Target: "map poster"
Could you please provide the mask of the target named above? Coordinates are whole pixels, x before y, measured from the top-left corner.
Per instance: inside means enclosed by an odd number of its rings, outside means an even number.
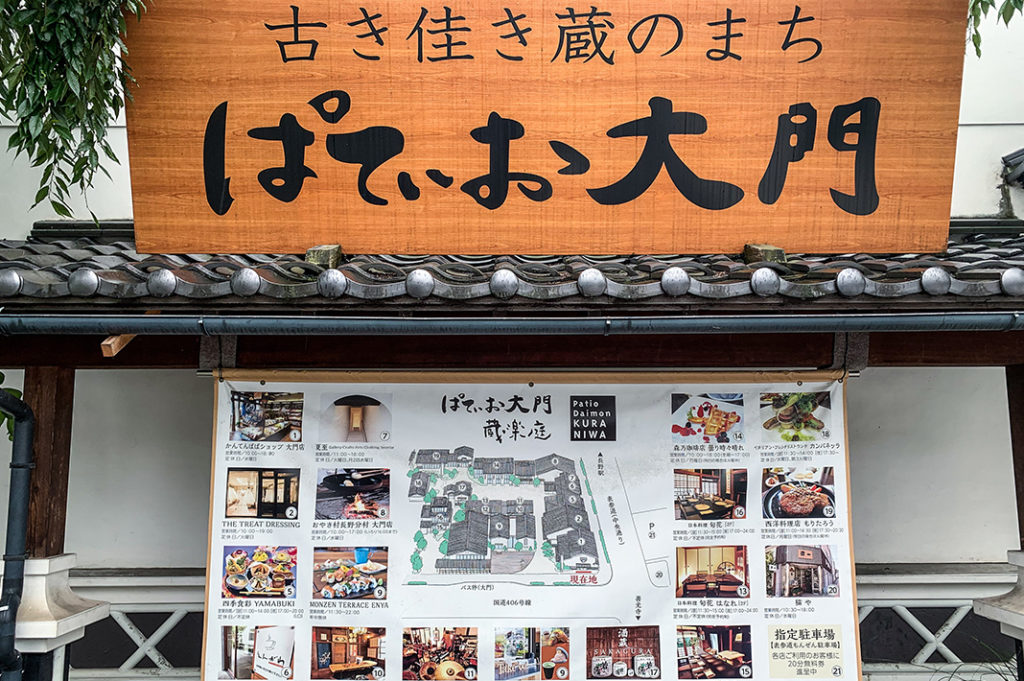
[[[844,379],[840,373],[324,373],[267,371],[226,373],[217,384],[203,679],[371,679],[525,681],[604,679],[859,679],[859,648],[849,506]]]

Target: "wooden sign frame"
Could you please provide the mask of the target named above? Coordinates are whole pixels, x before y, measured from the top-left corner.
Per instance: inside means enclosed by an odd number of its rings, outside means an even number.
[[[127,113],[137,243],[143,252],[301,252],[314,245],[339,242],[348,253],[569,254],[738,252],[745,243],[770,243],[794,252],[924,252],[944,249],[948,225],[963,53],[963,7],[945,0],[866,2],[862,0],[756,0],[738,7],[726,0],[609,0],[596,7],[530,0],[503,7],[458,0],[436,8],[387,0],[375,6],[308,0],[298,5],[172,0],[156,4],[128,30],[129,57],[137,81]]]

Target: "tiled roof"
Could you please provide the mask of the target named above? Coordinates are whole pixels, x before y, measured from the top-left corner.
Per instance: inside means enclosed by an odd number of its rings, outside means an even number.
[[[335,268],[325,268],[293,255],[140,255],[127,240],[104,245],[87,239],[43,241],[0,241],[0,302],[7,306],[60,302],[75,305],[93,302],[144,301],[147,306],[224,303],[350,304],[368,306],[443,304],[451,306],[520,304],[598,307],[608,305],[714,301],[756,302],[770,299],[784,303],[821,301],[872,300],[880,304],[893,299],[924,300],[955,308],[984,298],[995,304],[1018,305],[1024,294],[1024,234],[975,235],[951,241],[946,252],[932,255],[904,254],[884,256],[860,254],[821,256],[790,254],[786,263],[764,262],[746,264],[739,255],[636,255],[616,257],[558,256],[485,256],[481,257],[365,255],[349,256]]]

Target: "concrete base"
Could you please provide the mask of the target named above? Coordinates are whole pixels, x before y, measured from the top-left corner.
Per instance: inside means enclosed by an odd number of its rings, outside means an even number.
[[[68,583],[69,571],[76,563],[76,554],[63,554],[58,556],[26,560],[24,590],[16,624],[16,648],[23,653],[45,653],[55,650],[83,637],[86,626],[109,616],[109,604],[83,598],[72,592]]]
[[[974,612],[989,619],[999,622],[1001,630],[1005,635],[1024,641],[1024,550],[1008,551],[1008,562],[1018,569],[1017,583],[1012,590],[1002,595],[974,600]]]

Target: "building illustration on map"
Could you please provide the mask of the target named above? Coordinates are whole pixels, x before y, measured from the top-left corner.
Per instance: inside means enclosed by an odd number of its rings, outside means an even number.
[[[603,541],[583,463],[557,454],[528,459],[477,456],[473,448],[462,446],[452,449],[419,449],[410,453],[408,501],[420,504],[420,522],[411,559],[413,571],[419,575],[502,575],[529,574],[531,580],[544,575],[558,576],[573,573],[597,574],[600,570]]]

